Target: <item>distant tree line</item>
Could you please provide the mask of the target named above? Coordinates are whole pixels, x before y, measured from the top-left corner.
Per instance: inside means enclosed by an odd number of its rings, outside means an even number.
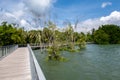
[[[57,42],[57,44],[62,44],[60,43],[65,44],[72,45],[72,43],[80,43],[80,46],[85,45],[86,37],[87,36],[83,33],[74,32],[74,31],[71,25],[70,25],[65,29],[61,31],[57,29],[56,25],[51,22],[50,21],[46,27],[45,26],[43,30],[35,30],[25,31],[24,28],[15,27],[15,24],[8,24],[7,22],[3,22],[0,26],[0,46],[11,45],[16,44],[20,44],[35,43],[53,43]],[[73,48],[73,47],[74,46],[70,47]]]
[[[77,49],[80,50],[81,48],[85,48],[86,42],[86,35],[83,33],[81,33],[75,32],[73,27],[70,23],[62,30],[61,31],[57,29],[56,25],[50,21],[49,21],[47,25],[41,30],[35,30],[25,31],[24,28],[19,28],[21,27],[14,25],[16,24],[8,24],[7,22],[3,22],[0,26],[0,46],[4,46],[8,45],[19,44],[36,43],[42,44],[41,43],[51,44],[51,46],[48,46],[47,50],[48,52],[48,59],[53,60],[60,60],[64,59],[64,58],[60,56],[60,51],[64,50],[65,51],[76,51],[76,47],[74,46],[78,45],[79,48]]]
[[[21,28],[17,26],[14,25],[16,24],[8,24],[7,22],[3,22],[0,26],[0,46],[3,46],[17,44],[37,43],[43,43],[52,44],[51,46],[47,48],[48,54],[48,59],[51,60],[59,60],[64,59],[64,58],[60,56],[60,51],[74,51],[79,50],[86,47],[86,42],[92,42],[98,44],[120,44],[120,27],[116,25],[104,25],[100,26],[98,30],[93,29],[92,32],[93,33],[87,33],[87,34],[75,32],[73,26],[70,24],[67,25],[62,31],[57,29],[56,25],[50,21],[49,21],[45,27],[44,26],[43,30],[35,30],[25,31],[24,28]],[[76,46],[78,47],[76,50]]]
[[[120,44],[120,26],[115,25],[111,24],[112,25],[104,25],[100,26],[98,30],[93,29],[92,32],[92,34],[88,33],[87,36],[87,41],[89,42],[93,42],[97,44]]]

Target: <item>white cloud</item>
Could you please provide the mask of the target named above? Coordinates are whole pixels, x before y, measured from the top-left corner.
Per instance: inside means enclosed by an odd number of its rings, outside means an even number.
[[[7,13],[4,13],[6,17],[14,17],[15,19],[15,15],[14,15],[10,13],[6,12]]]
[[[5,9],[1,8],[0,11],[0,24],[5,21],[7,21],[9,23],[14,23],[19,24],[19,27],[23,27],[27,30],[29,30],[34,29],[30,26],[32,25],[26,21],[30,19],[30,16],[26,10],[26,8],[24,4],[24,3],[21,2],[12,6],[15,8],[9,10],[12,10],[10,11],[9,11]]]
[[[24,2],[29,11],[35,16],[38,16],[36,17],[43,15],[47,13],[52,6],[55,0],[24,0]]]
[[[100,26],[106,24],[111,24],[120,25],[120,11],[113,11],[110,15],[101,17],[100,18],[90,19],[83,21],[78,24],[77,31],[80,32],[87,32],[92,30],[93,28],[98,29],[99,27]]]
[[[94,27],[96,29],[100,26],[106,24],[113,24],[120,25],[120,11],[114,11],[112,12],[111,13],[111,14],[107,16],[103,16],[99,18],[89,19],[86,20],[79,23],[77,27],[76,31],[81,32],[86,32],[91,31]],[[0,17],[0,23],[4,21],[8,21],[10,23],[16,23],[20,25],[20,26],[25,28],[27,30],[35,29],[34,30],[40,29],[40,27],[35,27],[36,23],[34,21],[30,21],[29,17],[28,19],[27,19],[23,17],[22,13],[20,13],[21,15],[19,15],[19,17],[16,17],[17,13],[16,15],[14,11],[13,13],[7,12],[1,12],[0,15],[1,19]],[[22,18],[20,18],[20,16],[22,16]]]
[[[25,9],[26,9],[24,4],[21,2],[22,3],[18,3],[18,4],[13,7],[15,7],[13,11],[12,10],[12,14],[16,16],[18,18],[22,17],[24,15],[25,11]]]
[[[20,22],[22,26],[25,26],[29,24],[25,21],[27,20],[22,19]]]
[[[47,14],[50,9],[53,5],[53,3],[57,0],[21,0],[18,2],[12,2],[8,0],[7,1],[3,1],[0,6],[1,7],[0,10],[0,23],[4,22],[2,21],[7,21],[9,23],[16,23],[20,25],[21,27],[25,27],[25,28],[30,30],[30,28],[33,29],[37,28],[36,29],[40,28],[40,26],[38,27],[36,27],[37,24],[35,23],[35,19],[37,20],[39,20],[35,18],[43,16],[46,14]],[[6,7],[3,7],[7,5],[4,3],[8,3],[10,4]]]
[[[112,12],[109,16],[101,17],[100,20],[103,21],[114,21],[112,20],[116,21],[120,20],[120,12],[116,11]]]
[[[30,27],[32,29],[31,25],[24,19],[23,15],[23,11],[22,11],[8,12],[4,10],[5,11],[1,11],[0,14],[0,24],[5,21],[7,21],[9,23],[14,23],[19,24],[19,27],[23,27],[27,30],[30,30]]]
[[[40,27],[35,27],[36,25],[35,21],[33,19],[33,15],[32,15],[29,13],[32,12],[36,17],[43,15],[43,14],[48,12],[51,7],[52,7],[55,0],[24,0],[24,3],[20,2],[22,3],[16,4],[15,3],[14,8],[11,12],[7,11],[0,11],[0,23],[4,21],[7,21],[11,23],[16,23],[20,25],[21,27],[25,27],[26,30],[36,29],[40,29]],[[107,16],[103,16],[99,18],[90,19],[80,22],[78,25],[77,31],[80,32],[87,32],[94,28],[96,29],[100,26],[104,24],[113,24],[120,25],[120,11],[114,11],[112,12],[111,13],[111,14]],[[107,3],[103,3],[102,6],[102,8],[104,8],[109,5],[112,5],[112,3],[108,2]],[[31,12],[29,12],[26,11],[29,10]]]
[[[110,2],[106,2],[102,3],[101,7],[104,8],[107,6],[111,6],[113,4]]]
[[[45,22],[47,19],[50,13],[51,12],[49,12],[52,7],[53,7],[53,3],[57,1],[55,0],[24,0],[23,2],[25,5],[26,9],[28,12],[26,13],[28,13],[32,16],[31,19],[32,17],[32,22],[35,24],[34,27],[39,28],[41,23],[41,22]]]
[[[20,19],[20,26],[25,28],[25,30],[31,30],[35,28],[31,27],[33,26],[29,24],[26,20],[22,19],[21,21]]]
[[[15,15],[15,17],[19,19],[22,15],[23,17],[24,12],[21,10],[17,11],[16,11],[11,14]]]
[[[7,21],[9,23],[14,23],[18,22],[18,21],[15,16],[16,15],[11,14],[13,13],[6,12],[2,12],[4,13],[0,13],[0,23],[4,22],[2,21]]]

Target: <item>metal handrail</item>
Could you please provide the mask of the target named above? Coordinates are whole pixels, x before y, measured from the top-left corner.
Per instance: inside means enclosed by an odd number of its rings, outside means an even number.
[[[46,80],[46,79],[39,64],[38,63],[38,62],[29,44],[27,45],[30,55],[30,60],[31,70],[32,80]]]
[[[28,45],[33,46],[49,46],[53,44],[51,43],[31,43]]]
[[[7,46],[1,46],[0,49],[0,61],[2,59],[14,51],[18,48],[18,45],[11,45]]]

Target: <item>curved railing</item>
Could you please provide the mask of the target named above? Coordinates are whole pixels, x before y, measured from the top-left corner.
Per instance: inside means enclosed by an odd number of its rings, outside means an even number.
[[[16,50],[18,47],[18,45],[11,45],[7,46],[1,46],[0,49],[0,59],[4,58],[5,57],[9,54]]]
[[[30,56],[30,60],[31,70],[32,80],[46,80],[46,79],[39,64],[38,63],[38,62],[29,44],[27,46],[29,50]]]

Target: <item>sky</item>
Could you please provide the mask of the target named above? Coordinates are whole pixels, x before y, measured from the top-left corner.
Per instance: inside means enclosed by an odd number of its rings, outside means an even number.
[[[73,26],[75,22],[78,18],[79,22],[76,31],[81,32],[87,32],[94,28],[96,29],[100,26],[106,24],[113,24],[120,25],[120,0],[0,0],[0,23],[4,21],[7,21],[11,23],[17,23],[21,26],[28,30],[35,29],[39,29],[41,28],[39,27],[44,25],[40,23],[43,22],[49,19],[54,21],[60,29],[64,27],[63,23],[69,20]]]

